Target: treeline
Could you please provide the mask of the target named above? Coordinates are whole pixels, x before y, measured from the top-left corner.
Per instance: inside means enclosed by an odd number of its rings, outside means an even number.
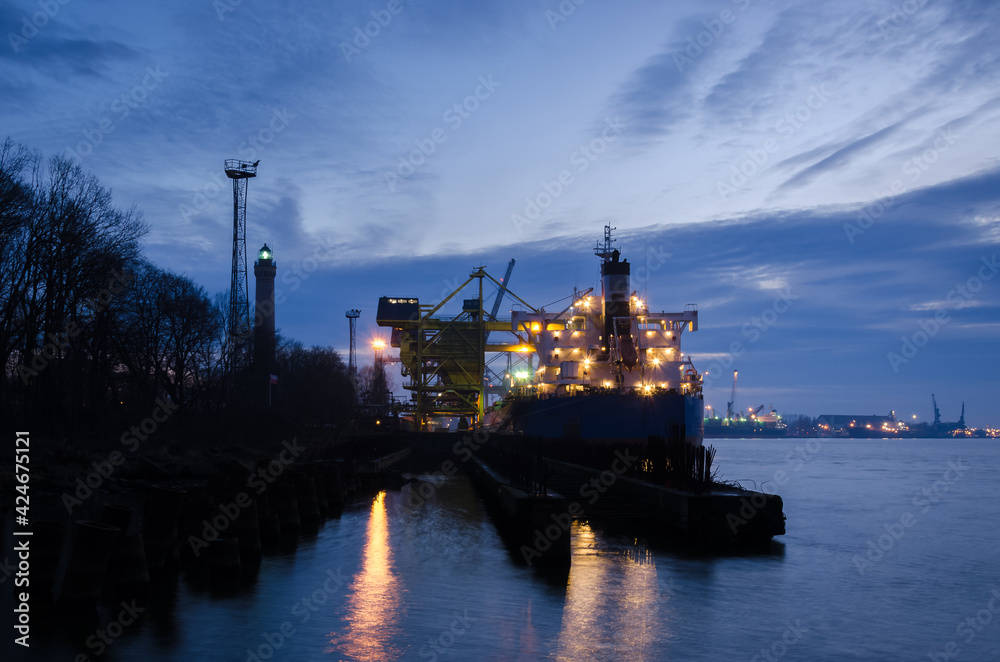
[[[110,192],[97,178],[62,156],[44,161],[39,154],[7,139],[0,147],[0,246],[3,271],[0,280],[0,353],[5,369],[0,385],[0,412],[7,428],[21,427],[71,438],[114,438],[135,421],[168,411],[172,426],[187,421],[192,428],[209,421],[229,425],[261,410],[247,382],[257,376],[249,369],[234,377],[235,389],[225,388],[222,359],[226,333],[227,295],[212,297],[192,280],[153,265],[144,257],[140,241],[149,229],[138,209],[116,207]],[[283,342],[278,349],[279,384],[273,390],[271,418],[293,424],[325,425],[342,423],[348,417],[353,394],[345,366],[334,350]]]

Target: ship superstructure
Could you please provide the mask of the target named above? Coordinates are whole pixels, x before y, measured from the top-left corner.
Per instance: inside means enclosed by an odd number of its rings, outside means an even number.
[[[702,377],[681,350],[681,335],[698,329],[698,309],[690,303],[682,313],[651,313],[646,302],[630,288],[630,265],[614,247],[610,225],[605,227],[604,242],[594,249],[601,261],[601,292],[598,296],[591,290],[575,294],[571,305],[558,312],[513,311],[510,331],[529,340],[537,355],[537,364],[533,364],[533,374],[515,374],[511,394],[488,423],[495,428],[545,436],[644,439],[651,435],[661,436],[682,435],[690,442],[701,444],[703,424]]]

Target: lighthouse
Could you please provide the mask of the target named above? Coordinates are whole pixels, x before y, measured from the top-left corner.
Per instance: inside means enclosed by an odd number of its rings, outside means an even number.
[[[276,340],[275,335],[275,293],[274,286],[276,267],[271,250],[265,243],[259,251],[253,269],[256,281],[255,294],[255,312],[253,353],[254,375],[265,382],[267,386],[266,394],[269,403],[275,365]]]

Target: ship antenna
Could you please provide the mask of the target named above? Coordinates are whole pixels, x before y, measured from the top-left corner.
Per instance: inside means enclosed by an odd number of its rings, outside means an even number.
[[[614,251],[613,245],[616,240],[612,239],[612,231],[617,229],[610,226],[610,224],[606,224],[604,227],[604,243],[602,247],[599,242],[595,248],[595,254],[600,257],[606,262],[611,260],[613,249]]]

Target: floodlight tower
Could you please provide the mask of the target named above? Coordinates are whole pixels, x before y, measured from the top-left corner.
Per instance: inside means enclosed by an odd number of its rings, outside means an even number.
[[[228,177],[233,180],[233,192],[234,210],[231,288],[230,292],[226,367],[228,384],[231,389],[234,376],[249,363],[248,343],[252,327],[250,321],[247,275],[246,242],[246,199],[249,179],[255,177],[259,160],[253,163],[237,159],[226,159],[225,164],[225,171]]]
[[[346,311],[345,315],[349,321],[350,334],[349,357],[349,363],[348,367],[350,376],[352,381],[356,379],[357,370],[356,349],[356,323],[361,311],[356,308]]]

